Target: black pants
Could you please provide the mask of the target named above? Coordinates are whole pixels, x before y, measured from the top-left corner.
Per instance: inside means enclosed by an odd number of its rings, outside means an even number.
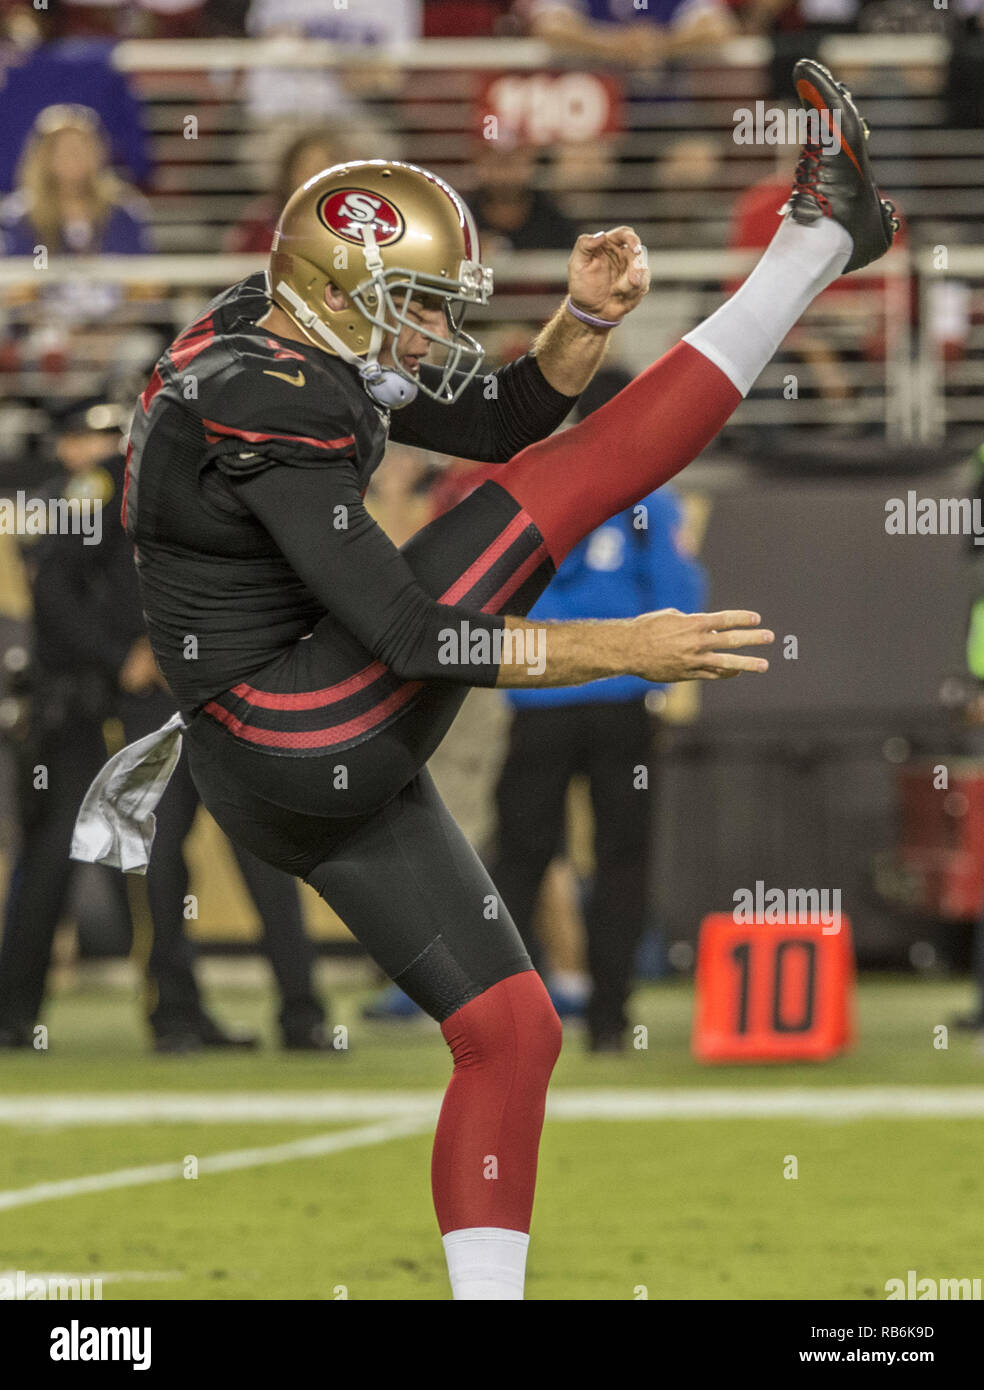
[[[19,775],[23,834],[21,851],[10,882],[0,954],[0,1027],[31,1028],[40,1014],[54,934],[65,905],[73,865],[69,853],[75,818],[86,790],[105,759],[101,713],[77,709],[58,712],[52,720],[39,715],[40,727]],[[149,1022],[157,1033],[198,1027],[205,1016],[193,971],[194,949],[185,932],[184,907],[189,881],[182,850],[200,801],[183,757],[157,810],[158,828],[146,886],[153,936],[148,968],[154,998]],[[280,1021],[285,1031],[303,1031],[323,1019],[312,985],[314,949],[304,930],[295,883],[235,844],[236,859],[263,923],[263,945],[272,963],[282,998]],[[163,724],[173,711],[173,700],[159,691],[145,697],[119,697],[116,708],[128,742],[144,736]],[[48,788],[34,787],[34,768],[42,764],[47,771]]]
[[[620,1034],[626,1025],[625,1007],[631,987],[633,963],[645,923],[651,818],[648,786],[653,725],[642,700],[623,703],[588,703],[516,710],[511,728],[508,751],[496,792],[498,823],[496,850],[491,870],[534,961],[539,954],[532,927],[538,896],[547,867],[564,846],[566,792],[574,774],[587,775],[594,816],[595,873],[586,905],[587,955],[594,990],[588,1007],[588,1029],[595,1040]]]
[[[283,725],[284,747],[276,751],[249,741],[247,726],[237,733],[199,712],[184,737],[194,781],[207,808],[230,838],[269,862],[302,878],[327,900],[383,970],[440,1023],[495,983],[533,967],[509,911],[508,897],[499,893],[480,860],[444,806],[424,765],[454,720],[469,688],[453,681],[397,682],[386,693],[395,714],[360,731],[357,713],[343,724],[347,735],[329,752],[291,747],[286,740],[303,727],[330,730],[339,718],[338,683],[376,670],[370,653],[328,619],[265,670],[250,677],[251,686],[280,696],[302,695],[292,708],[288,697],[283,710],[258,707],[256,726]],[[520,613],[531,607],[554,572],[537,529],[506,492],[489,482],[417,534],[402,548],[423,588],[436,597],[460,581],[462,602],[485,611]]]

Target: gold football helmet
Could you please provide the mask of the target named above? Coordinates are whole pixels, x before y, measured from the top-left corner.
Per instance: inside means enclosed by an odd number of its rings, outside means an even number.
[[[271,297],[313,344],[358,366],[371,396],[390,407],[408,404],[419,389],[442,403],[454,403],[477,372],[484,357],[482,346],[462,330],[466,304],[488,304],[492,291],[492,271],[481,264],[477,227],[464,201],[446,182],[421,168],[397,161],[371,160],[340,164],[317,174],[293,194],[283,211],[275,231],[268,274]],[[440,381],[432,389],[401,364],[397,351],[397,338],[405,324],[438,345],[445,353]],[[442,303],[448,334],[435,334],[407,318],[405,310],[414,296]],[[325,294],[329,281],[346,294],[350,306],[335,313],[326,306]],[[378,355],[388,335],[392,341],[394,370],[380,366]]]

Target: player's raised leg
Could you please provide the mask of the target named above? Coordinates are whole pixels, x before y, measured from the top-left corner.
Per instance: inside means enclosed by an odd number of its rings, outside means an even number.
[[[803,108],[816,112],[823,138],[804,146],[784,219],[752,274],[723,306],[603,407],[574,428],[529,446],[496,473],[496,479],[534,520],[555,563],[592,530],[674,476],[717,434],[812,300],[843,273],[864,266],[888,251],[897,225],[892,205],[879,196],[866,151],[867,128],[847,91],[815,60],[800,60],[793,73]]]

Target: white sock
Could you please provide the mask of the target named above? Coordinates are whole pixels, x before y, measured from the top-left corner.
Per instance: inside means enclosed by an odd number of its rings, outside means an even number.
[[[796,223],[788,213],[750,276],[727,302],[686,336],[684,340],[715,364],[744,396],[811,301],[840,275],[854,247],[850,234],[837,222],[825,216],[809,226]]]
[[[521,1301],[524,1296],[525,1269],[529,1238],[528,1234],[511,1229],[488,1227],[456,1230],[442,1236],[454,1300]]]

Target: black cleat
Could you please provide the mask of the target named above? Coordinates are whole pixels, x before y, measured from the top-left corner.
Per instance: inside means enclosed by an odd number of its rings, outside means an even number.
[[[867,153],[868,127],[855,106],[849,91],[821,64],[812,59],[800,59],[792,70],[796,90],[804,110],[819,112],[818,142],[808,141],[797,166],[792,194],[788,204],[794,221],[807,225],[826,215],[841,224],[852,237],[854,245],[844,273],[863,267],[883,255],[890,247],[899,224],[893,204],[879,195]]]
[[[209,1049],[242,1050],[255,1050],[259,1045],[259,1037],[238,1029],[223,1030],[208,1018],[193,1026],[171,1027],[156,1033],[153,1040],[153,1050],[158,1053],[184,1055]]]
[[[954,1017],[951,1026],[960,1031],[984,1032],[984,1012],[978,1012],[973,1014]]]

